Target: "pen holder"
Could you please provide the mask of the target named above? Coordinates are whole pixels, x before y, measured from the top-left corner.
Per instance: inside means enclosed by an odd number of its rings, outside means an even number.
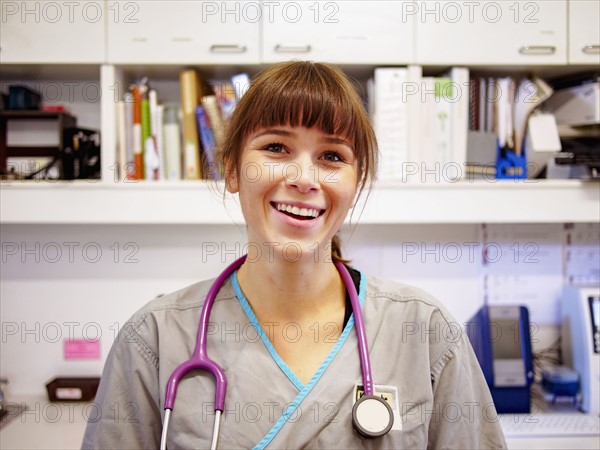
[[[497,144],[496,171],[496,179],[526,179],[528,175],[527,172],[527,164],[525,147],[522,148],[522,155],[517,155],[511,150],[507,148],[501,148],[499,144]]]

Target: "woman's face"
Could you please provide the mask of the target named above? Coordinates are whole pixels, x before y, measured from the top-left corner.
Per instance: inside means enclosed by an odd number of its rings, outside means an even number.
[[[357,190],[358,176],[357,163],[351,144],[340,136],[329,135],[316,128],[277,126],[259,130],[248,137],[242,150],[239,174],[227,176],[227,190],[233,193],[239,192],[242,210],[248,227],[249,257],[280,255],[290,262],[310,257],[315,260],[329,258],[331,240],[342,224],[354,201]]]

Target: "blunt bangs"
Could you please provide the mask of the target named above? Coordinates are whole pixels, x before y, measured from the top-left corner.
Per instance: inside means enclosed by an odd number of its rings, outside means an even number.
[[[352,130],[357,130],[357,114],[347,100],[347,95],[341,90],[339,85],[327,79],[313,66],[311,71],[302,72],[297,70],[290,73],[288,79],[276,80],[265,80],[265,86],[256,85],[256,89],[262,89],[265,94],[258,103],[253,105],[252,116],[248,124],[248,135],[262,128],[278,126],[298,126],[308,128],[317,127],[325,133],[342,137],[350,141],[354,151],[358,138]]]

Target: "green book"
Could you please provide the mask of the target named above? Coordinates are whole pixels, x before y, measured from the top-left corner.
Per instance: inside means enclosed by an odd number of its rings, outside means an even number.
[[[148,99],[144,98],[142,101],[141,113],[142,137],[142,160],[145,166],[146,148],[146,143],[147,139],[151,136],[151,131],[150,104]],[[147,178],[146,177],[145,171],[143,166],[143,179]]]

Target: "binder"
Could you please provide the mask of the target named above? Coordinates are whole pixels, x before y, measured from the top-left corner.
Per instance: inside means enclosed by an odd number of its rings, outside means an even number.
[[[404,68],[376,68],[374,76],[374,126],[379,145],[380,154],[381,156],[379,178],[385,180],[402,178],[404,170],[403,164],[407,159],[408,138],[407,133],[407,118],[408,114],[407,107],[403,97],[403,90],[408,79],[408,70]]]
[[[434,78],[435,104],[435,115],[433,119],[436,124],[436,146],[437,160],[440,165],[440,178],[454,178],[454,174],[449,174],[448,170],[448,166],[453,160],[453,156],[452,129],[453,125],[452,120],[452,99],[454,94],[452,80],[446,77]]]
[[[164,155],[166,179],[171,180],[178,180],[182,179],[182,173],[181,169],[182,161],[181,134],[178,117],[180,109],[176,106],[168,106],[165,108],[163,129],[164,135]]]
[[[182,109],[183,143],[184,175],[185,179],[197,180],[203,178],[202,167],[202,161],[199,144],[199,138],[197,126],[196,111],[196,107],[200,104],[202,97],[202,92],[201,81],[195,69],[187,69],[180,72],[181,105]]]
[[[449,75],[452,82],[453,92],[451,100],[451,125],[452,129],[451,144],[451,161],[457,164],[456,168],[458,172],[456,179],[464,175],[464,170],[467,160],[467,145],[469,125],[469,94],[470,90],[469,75],[469,69],[461,67],[455,67],[450,70]]]

